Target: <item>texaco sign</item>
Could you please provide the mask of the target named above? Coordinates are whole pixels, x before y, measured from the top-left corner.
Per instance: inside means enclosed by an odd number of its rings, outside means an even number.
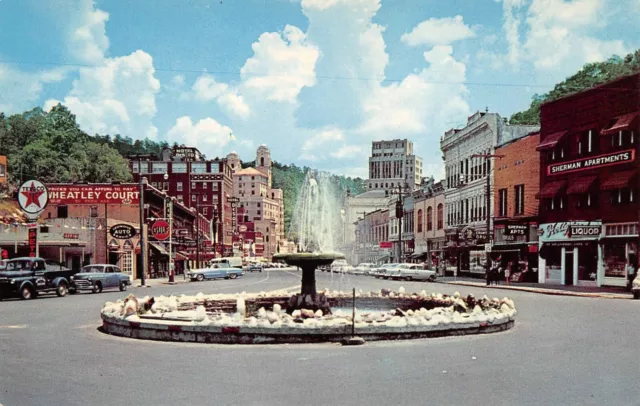
[[[22,184],[19,189],[18,196],[18,201],[20,206],[25,213],[32,214],[37,214],[44,210],[48,203],[48,191],[45,185],[39,181],[35,180],[29,180]]]

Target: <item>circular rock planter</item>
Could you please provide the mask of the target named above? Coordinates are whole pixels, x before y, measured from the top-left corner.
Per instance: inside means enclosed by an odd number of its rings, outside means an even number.
[[[186,342],[244,344],[339,342],[356,335],[368,341],[409,339],[490,333],[507,330],[514,325],[515,307],[511,299],[476,299],[471,295],[464,298],[457,293],[451,296],[423,292],[406,295],[401,287],[399,292],[386,291],[355,294],[356,309],[355,320],[352,316],[352,297],[350,293],[323,291],[334,311],[329,315],[304,309],[286,312],[291,295],[284,292],[272,294],[205,295],[137,298],[131,295],[124,300],[106,303],[102,310],[103,332],[114,335],[140,339]]]

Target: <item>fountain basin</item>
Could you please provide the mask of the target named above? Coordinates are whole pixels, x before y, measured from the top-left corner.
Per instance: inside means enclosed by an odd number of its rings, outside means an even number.
[[[128,306],[121,301],[106,304],[102,312],[103,332],[119,336],[141,339],[186,342],[252,344],[285,343],[338,342],[351,337],[352,323],[351,314],[337,314],[304,319],[296,318],[286,313],[285,306],[290,296],[279,294],[274,296],[256,295],[245,295],[243,307],[247,312],[246,317],[234,314],[233,302],[241,295],[224,295],[159,298],[148,313],[123,316],[122,311]],[[439,295],[431,296],[419,294],[405,295],[398,293],[393,296],[376,293],[357,294],[356,307],[383,309],[401,307],[409,310],[401,316],[391,316],[383,311],[376,314],[356,313],[355,334],[368,341],[410,339],[472,334],[482,334],[507,330],[514,325],[515,307],[510,299],[484,301],[483,309],[476,308],[460,312],[455,311],[462,299]],[[347,307],[351,300],[349,293],[326,294],[333,307]],[[437,303],[443,306],[430,309],[410,310],[411,304]],[[277,317],[273,311],[265,311],[266,307],[283,309]],[[257,306],[263,307],[256,311]]]

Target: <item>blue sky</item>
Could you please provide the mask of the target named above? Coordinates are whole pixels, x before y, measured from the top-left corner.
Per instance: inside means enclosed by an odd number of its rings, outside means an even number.
[[[622,55],[640,47],[636,24],[640,15],[640,0],[261,0],[137,0],[132,1],[48,0],[0,0],[0,112],[17,113],[39,105],[46,109],[61,101],[75,113],[82,128],[89,133],[107,133],[195,145],[212,158],[236,150],[244,160],[251,160],[259,144],[268,144],[275,160],[351,175],[365,176],[371,140],[410,138],[425,162],[425,175],[441,176],[442,165],[438,140],[446,129],[464,125],[467,116],[486,107],[505,116],[526,108],[533,94],[546,91],[587,62],[605,59],[613,54]]]

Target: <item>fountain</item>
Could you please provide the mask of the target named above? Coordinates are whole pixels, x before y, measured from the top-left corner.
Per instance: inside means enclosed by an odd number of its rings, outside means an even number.
[[[303,308],[315,311],[320,310],[325,314],[330,314],[331,310],[326,296],[322,293],[318,294],[316,289],[315,272],[319,266],[331,265],[335,259],[344,259],[344,255],[334,252],[335,238],[334,230],[340,226],[338,199],[328,175],[308,170],[293,213],[290,235],[297,235],[299,247],[303,252],[288,254],[275,254],[274,259],[283,261],[292,266],[300,267],[302,271],[301,289],[299,294],[292,296],[288,303],[287,309],[289,313]]]

